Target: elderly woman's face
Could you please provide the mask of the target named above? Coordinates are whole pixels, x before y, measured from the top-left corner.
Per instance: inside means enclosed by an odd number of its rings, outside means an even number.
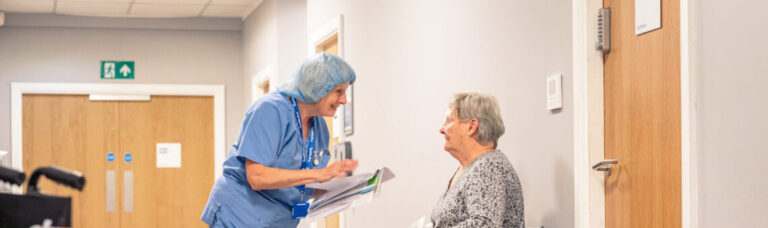
[[[350,82],[346,82],[338,85],[329,91],[327,95],[319,100],[316,104],[317,111],[323,116],[329,117],[334,115],[338,107],[342,105],[347,103],[346,96],[346,91],[349,86]]]
[[[466,123],[463,123],[459,120],[454,107],[449,109],[446,113],[445,117],[445,121],[443,125],[440,129],[440,133],[444,135],[445,139],[444,149],[449,152],[453,152],[462,147],[462,138],[466,137]]]

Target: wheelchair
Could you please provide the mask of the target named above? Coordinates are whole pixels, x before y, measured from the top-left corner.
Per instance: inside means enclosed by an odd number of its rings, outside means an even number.
[[[69,187],[81,191],[85,185],[85,178],[78,172],[69,171],[54,167],[40,167],[34,171],[29,179],[26,194],[18,194],[0,193],[0,228],[5,228],[54,227],[71,227],[71,197],[57,196],[43,194],[37,186],[38,181],[42,175],[55,182]],[[0,183],[4,182],[14,185],[22,186],[26,178],[25,174],[9,168],[0,167]]]

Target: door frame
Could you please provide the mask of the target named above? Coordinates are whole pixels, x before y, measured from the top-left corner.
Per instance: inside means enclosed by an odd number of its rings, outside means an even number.
[[[335,36],[336,38],[339,57],[344,58],[344,42],[343,33],[344,29],[343,24],[343,14],[338,14],[327,21],[309,35],[308,40],[307,55],[310,56],[317,54],[321,46],[327,44],[329,40]],[[331,138],[338,137],[340,142],[343,142],[347,140],[345,130],[343,126],[345,115],[345,109],[342,108],[335,113],[333,119],[333,129],[334,135],[331,135]],[[339,213],[340,217],[341,221],[344,213]],[[354,85],[350,85],[350,91]],[[352,98],[346,98],[351,102]],[[343,228],[344,224],[339,227]]]
[[[344,52],[343,19],[343,15],[339,14],[339,15],[333,17],[320,26],[316,30],[309,34],[308,40],[307,53],[308,56],[311,56],[317,53],[317,47],[335,35],[337,36],[338,56],[344,58]]]
[[[307,56],[312,56],[316,54],[320,46],[326,44],[328,40],[336,36],[338,51],[338,56],[344,58],[344,38],[343,33],[344,29],[343,22],[343,14],[339,14],[332,17],[308,35],[307,44]],[[347,140],[343,127],[343,121],[340,120],[344,117],[344,109],[341,109],[335,113],[333,127],[334,135],[330,136],[333,138],[337,131],[338,133],[339,143]],[[343,211],[338,213],[339,217],[339,228],[346,228],[346,213]],[[320,227],[317,222],[322,219],[311,222],[308,226],[312,228]]]
[[[92,94],[107,95],[163,95],[186,96],[213,96],[214,100],[214,178],[221,176],[223,172],[223,163],[225,156],[225,85],[190,85],[168,84],[117,84],[95,83],[23,83],[13,82],[11,86],[11,143],[12,167],[23,171],[22,158],[23,154],[22,145],[22,94],[48,94],[65,95],[69,94],[86,95]],[[21,187],[13,186],[13,193],[22,193]]]
[[[591,165],[595,162],[603,159],[604,148],[603,97],[603,72],[602,55],[594,47],[597,31],[596,21],[598,9],[602,8],[602,0],[572,0],[573,89],[574,119],[573,175],[574,181],[574,228],[605,228],[604,177],[599,173],[591,171]],[[694,106],[696,100],[694,82],[696,75],[692,73],[695,62],[691,62],[691,56],[696,51],[691,38],[692,31],[690,25],[691,14],[689,6],[693,0],[680,0],[680,11],[681,101],[681,140],[682,228],[698,228],[697,208],[698,204],[697,167],[695,150],[696,136],[695,131],[696,111]]]
[[[271,70],[271,67],[266,67],[251,77],[251,101],[246,104],[246,110],[253,102],[257,102],[256,101],[267,93],[260,93],[259,90],[263,83],[268,82],[269,84],[268,91],[275,91],[276,89],[277,80]]]

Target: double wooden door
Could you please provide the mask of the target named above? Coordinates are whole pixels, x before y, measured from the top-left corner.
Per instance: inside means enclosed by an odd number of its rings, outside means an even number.
[[[36,167],[53,166],[82,172],[86,179],[85,188],[80,192],[56,184],[44,178],[38,183],[42,193],[72,197],[72,227],[205,227],[199,218],[214,180],[213,143],[213,98],[202,96],[152,96],[150,101],[90,101],[88,95],[26,95],[22,96],[23,118],[23,167],[28,176]],[[177,168],[157,168],[157,143],[179,143],[181,147],[181,166]]]

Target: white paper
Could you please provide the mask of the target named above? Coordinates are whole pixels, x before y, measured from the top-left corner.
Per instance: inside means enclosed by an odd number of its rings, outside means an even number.
[[[395,177],[394,173],[386,167],[383,167],[380,171],[381,173],[375,184],[368,184],[368,182],[376,173],[367,173],[341,178],[336,178],[324,183],[314,183],[306,185],[309,188],[327,190],[324,194],[316,197],[313,202],[313,205],[320,206],[335,202],[340,199],[346,198],[364,191],[373,189],[376,194],[381,182],[385,182]]]
[[[157,143],[156,148],[156,168],[181,168],[181,143]]]
[[[324,204],[329,201],[352,194],[355,194],[365,187],[365,185],[369,179],[374,175],[372,174],[361,174],[353,176],[342,178],[337,178],[331,181],[323,183],[316,183],[307,185],[308,188],[312,188],[325,190],[329,191],[314,199],[315,205]]]
[[[339,212],[350,208],[354,208],[371,202],[375,195],[375,187],[381,185],[382,182],[389,180],[395,177],[394,173],[386,167],[376,171],[379,176],[376,184],[367,182],[377,174],[371,173],[360,174],[343,178],[337,178],[324,183],[318,183],[308,184],[307,188],[321,189],[329,191],[309,201],[311,206],[307,218],[302,219],[302,223],[307,223]]]
[[[636,35],[638,35],[657,29],[661,28],[661,0],[635,0],[635,27]]]
[[[5,167],[11,167],[10,165],[10,161],[6,161],[9,160],[11,159],[6,159],[7,157],[5,156],[9,153],[6,151],[4,151],[0,150],[0,166]],[[0,193],[10,193],[11,191],[11,184],[0,182]]]
[[[427,216],[423,216],[417,220],[408,227],[411,228],[432,228],[433,226],[433,225],[429,219],[427,219]]]
[[[9,157],[5,156],[9,153],[6,151],[0,150],[0,166],[10,167],[9,162],[5,162],[8,161],[11,159],[6,159]],[[6,164],[7,163],[9,164]]]
[[[323,207],[311,210],[306,218],[301,221],[311,222],[340,212],[352,208],[356,208],[362,205],[372,202],[374,196],[371,192],[363,194],[358,194],[350,197],[328,205]]]
[[[395,176],[393,172],[387,167],[384,167],[380,170],[382,170],[382,182],[388,181],[394,178]]]
[[[315,210],[310,211],[307,217],[300,220],[307,223],[315,221],[337,213],[345,210],[351,208],[351,203],[350,201],[354,199],[349,199],[342,202],[338,203],[325,207]]]
[[[307,188],[321,189],[325,190],[342,189],[347,189],[368,180],[373,177],[374,173],[365,173],[363,174],[359,174],[352,176],[347,177],[335,178],[329,181],[321,183],[311,183],[306,185]]]

